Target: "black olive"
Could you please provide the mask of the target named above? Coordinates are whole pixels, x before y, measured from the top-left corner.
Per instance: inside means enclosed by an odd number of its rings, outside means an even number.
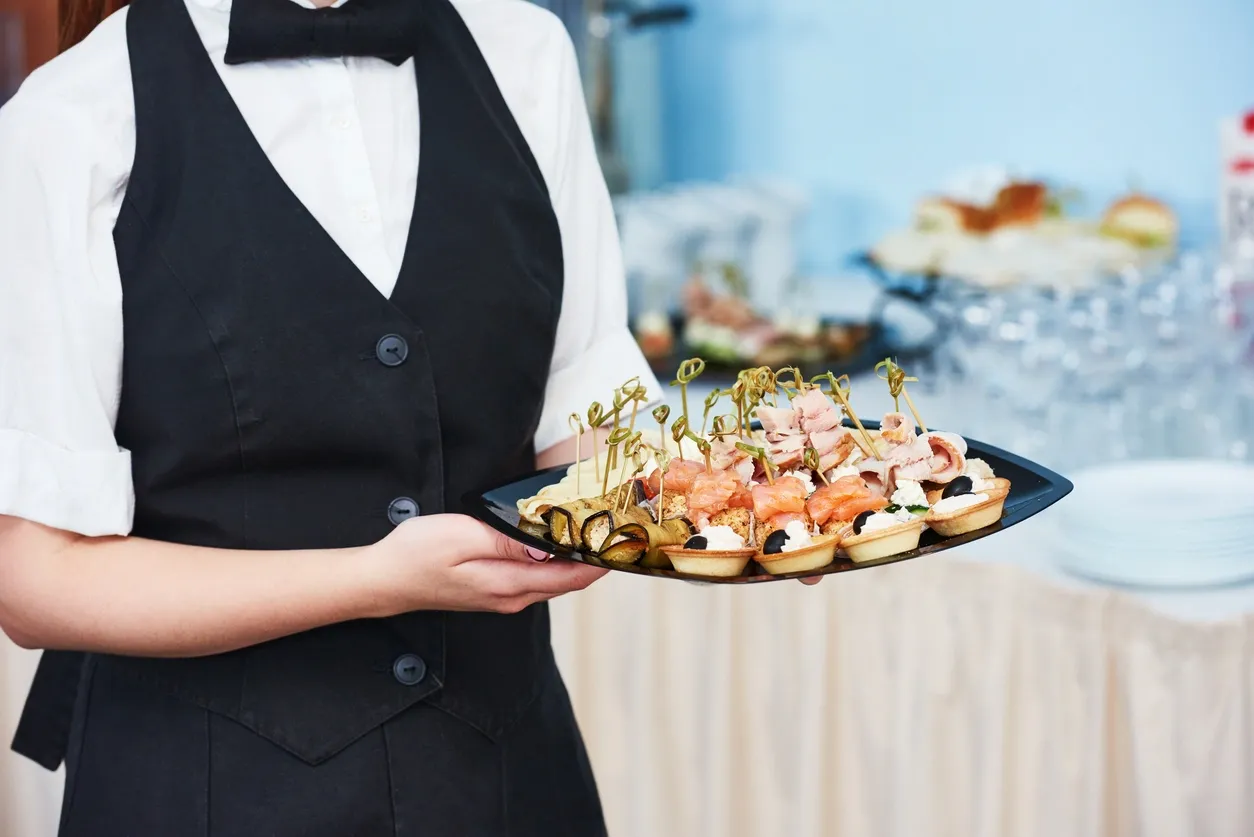
[[[708,540],[705,536],[695,535],[690,538],[684,545],[684,549],[695,550],[704,550],[708,548]]]
[[[770,534],[766,539],[763,546],[763,554],[779,554],[783,552],[783,548],[789,538],[785,530],[777,529]]]
[[[962,474],[956,478],[947,485],[942,492],[942,498],[946,498],[969,494],[973,493],[973,482],[971,478]]]
[[[859,514],[854,520],[852,526],[852,530],[854,535],[860,534],[863,527],[867,520],[876,512],[868,510]]]

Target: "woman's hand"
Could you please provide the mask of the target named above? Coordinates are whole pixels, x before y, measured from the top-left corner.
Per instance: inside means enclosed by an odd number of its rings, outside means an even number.
[[[407,520],[380,542],[366,549],[366,557],[378,573],[379,588],[389,615],[416,610],[481,611],[514,614],[536,603],[586,588],[608,571],[566,560],[551,561],[548,555],[523,546],[474,519],[459,515],[435,515]]]

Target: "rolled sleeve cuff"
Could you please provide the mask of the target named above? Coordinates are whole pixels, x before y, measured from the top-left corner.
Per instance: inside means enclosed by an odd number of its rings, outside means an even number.
[[[57,529],[92,537],[129,534],[133,521],[134,497],[130,456],[129,452],[77,452],[58,447],[30,434],[20,431],[0,429],[0,514],[21,518]]]
[[[545,405],[535,439],[536,451],[541,452],[572,437],[574,433],[567,422],[571,413],[586,416],[588,407],[597,400],[608,408],[612,402],[614,390],[636,376],[645,387],[649,403],[661,402],[666,396],[630,331],[624,329],[594,343],[574,363],[552,373],[548,383]]]

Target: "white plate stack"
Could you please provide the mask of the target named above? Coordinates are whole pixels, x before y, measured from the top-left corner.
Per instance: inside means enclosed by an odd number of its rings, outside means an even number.
[[[1216,460],[1169,460],[1113,464],[1088,470],[1074,476],[1075,492],[1059,505],[1054,516],[1057,561],[1067,571],[1099,582],[1133,586],[1175,588],[1218,586],[1254,580],[1254,466]]]

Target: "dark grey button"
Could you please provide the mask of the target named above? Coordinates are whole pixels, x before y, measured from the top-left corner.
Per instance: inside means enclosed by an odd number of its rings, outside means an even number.
[[[394,663],[393,673],[396,680],[404,686],[416,686],[424,680],[427,671],[427,667],[423,659],[415,655],[408,654],[400,656]]]
[[[376,355],[379,361],[386,366],[393,367],[401,365],[408,358],[409,348],[407,342],[400,335],[390,334],[381,337],[376,346]]]
[[[406,520],[418,516],[420,509],[416,501],[408,497],[400,497],[391,502],[388,509],[388,516],[390,521],[395,525],[399,525]]]

